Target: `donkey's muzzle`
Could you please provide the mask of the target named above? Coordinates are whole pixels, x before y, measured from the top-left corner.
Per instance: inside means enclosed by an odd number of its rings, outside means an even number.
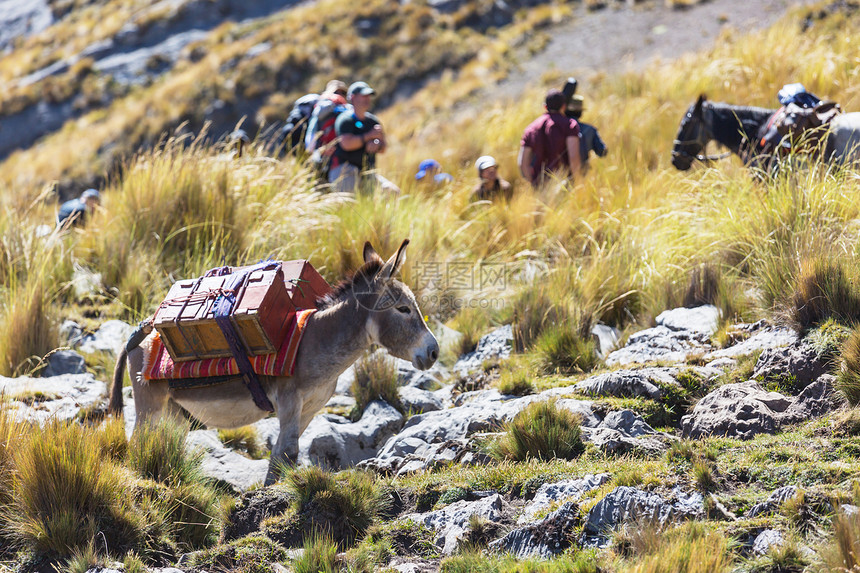
[[[437,359],[439,354],[439,348],[438,343],[431,333],[432,342],[424,347],[421,351],[416,352],[413,358],[413,366],[421,370],[426,370],[433,366]]]

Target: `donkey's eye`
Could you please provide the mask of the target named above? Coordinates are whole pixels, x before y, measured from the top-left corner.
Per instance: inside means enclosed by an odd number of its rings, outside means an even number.
[[[396,309],[400,312],[404,314],[410,314],[411,310],[408,306],[400,306]]]

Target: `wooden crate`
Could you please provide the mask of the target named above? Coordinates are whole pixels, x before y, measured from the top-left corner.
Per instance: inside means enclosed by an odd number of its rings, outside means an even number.
[[[311,309],[316,308],[316,299],[330,293],[332,288],[307,260],[285,261],[282,265],[288,295],[296,308],[301,309]]]
[[[287,333],[287,328],[295,313],[295,307],[288,294],[282,271],[255,271],[249,277],[234,308],[231,319],[238,335],[249,355],[256,355],[274,353],[279,349]]]

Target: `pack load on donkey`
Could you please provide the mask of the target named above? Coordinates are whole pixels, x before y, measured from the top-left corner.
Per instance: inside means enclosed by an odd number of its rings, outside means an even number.
[[[187,387],[216,384],[237,377],[241,377],[258,406],[265,411],[274,411],[260,385],[258,375],[291,375],[306,321],[315,310],[316,299],[329,293],[332,289],[307,260],[282,262],[270,260],[252,266],[215,268],[196,279],[179,281],[174,284],[154,315],[151,323],[157,333],[145,357],[144,379],[167,379],[173,387]]]

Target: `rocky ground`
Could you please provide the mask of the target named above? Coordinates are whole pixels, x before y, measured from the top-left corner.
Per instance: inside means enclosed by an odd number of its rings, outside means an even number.
[[[732,444],[786,431],[828,415],[838,406],[821,341],[765,322],[733,325],[722,349],[713,342],[720,316],[716,306],[668,310],[657,317],[656,326],[631,335],[622,347],[611,348],[612,337],[604,337],[605,369],[591,376],[557,380],[556,387],[526,396],[503,395],[489,386],[463,393],[458,390],[493,378],[487,371],[511,359],[511,325],[496,329],[482,338],[475,351],[461,357],[451,369],[438,365],[425,372],[415,371],[408,362],[398,361],[401,401],[413,415],[405,416],[386,402],[372,402],[357,423],[335,412],[347,412],[355,402],[349,393],[354,374],[347,370],[326,409],[315,418],[300,440],[300,462],[336,470],[354,466],[400,479],[446,468],[478,468],[497,463],[486,454],[482,444],[530,403],[550,399],[581,417],[584,440],[606,460],[603,472],[598,461],[589,472],[546,480],[527,495],[509,491],[471,490],[449,504],[439,503],[420,509],[414,502],[403,504],[395,520],[423,525],[433,532],[437,557],[430,559],[404,551],[391,564],[399,571],[427,571],[438,567],[438,558],[454,553],[470,530],[470,517],[477,516],[496,527],[488,549],[509,552],[519,557],[552,557],[575,543],[599,547],[608,544],[607,532],[624,523],[653,518],[663,523],[685,519],[716,519],[752,524],[744,541],[754,555],[782,542],[787,532],[760,525],[761,516],[773,513],[805,484],[783,483],[768,490],[764,479],[757,499],[745,499],[746,510],[739,517],[705,490],[685,483],[616,485],[609,470],[613,459],[658,460],[683,440],[723,435]],[[83,353],[115,351],[132,327],[112,320],[92,335],[85,335],[71,322],[63,326],[75,350],[53,354],[48,371],[43,378],[0,379],[0,392],[19,397],[14,404],[21,416],[41,422],[51,415],[70,420],[102,409],[106,383],[85,372]],[[267,459],[253,460],[222,445],[215,430],[192,430],[187,444],[206,451],[205,470],[214,478],[244,493],[231,520],[245,533],[257,531],[264,516],[279,512],[278,488],[256,489],[266,473]],[[664,404],[693,385],[711,390],[684,411],[660,417],[644,404]],[[270,448],[277,434],[276,419],[270,418],[255,424],[262,441]],[[579,503],[585,495],[592,497],[593,506],[583,514]],[[126,421],[133,423],[132,400],[126,400]],[[781,381],[782,392],[774,391],[773,381]]]

